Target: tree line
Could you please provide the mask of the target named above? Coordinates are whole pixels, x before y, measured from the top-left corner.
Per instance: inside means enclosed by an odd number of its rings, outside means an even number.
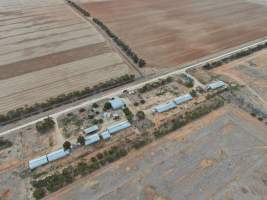
[[[207,63],[202,67],[207,70],[209,70],[218,67],[222,65],[230,62],[234,60],[241,59],[239,58],[245,57],[252,54],[256,52],[264,49],[267,48],[267,42],[263,43],[265,44],[261,44],[255,47],[250,48],[246,50],[241,51],[224,58],[220,60],[209,63]]]
[[[121,50],[125,52],[128,57],[130,57],[135,64],[139,64],[137,65],[141,68],[145,66],[146,64],[145,60],[142,60],[144,59],[138,57],[136,53],[132,51],[130,47],[126,44],[117,36],[100,20],[96,18],[93,18],[94,23],[95,23],[104,31],[105,31],[108,36],[119,46]]]
[[[69,4],[80,12],[85,16],[88,17],[90,17],[90,13],[84,9],[79,6],[75,3],[69,0],[66,0],[68,4]]]

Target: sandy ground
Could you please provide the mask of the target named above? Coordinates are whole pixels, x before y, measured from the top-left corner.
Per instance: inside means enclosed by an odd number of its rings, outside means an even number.
[[[186,0],[134,0],[109,0],[105,1],[85,0],[75,0],[92,13],[92,15],[102,20],[119,36],[127,43],[142,57],[144,57],[151,66],[160,68],[167,67],[173,67],[228,48],[237,46],[250,41],[263,37],[267,35],[267,7],[259,1],[231,0],[194,0],[190,1]]]
[[[132,71],[118,54],[114,52],[110,45],[101,34],[97,31],[93,25],[79,17],[64,1],[58,0],[43,0],[39,1],[27,0],[23,1],[15,0],[5,0],[0,2],[0,92],[0,113],[22,106],[26,104],[30,105],[36,102],[41,102],[51,97],[92,86],[96,84],[125,74],[132,73]]]
[[[132,153],[122,160],[113,164],[91,176],[87,177],[60,191],[51,195],[46,199],[62,199],[66,200],[83,199],[90,197],[90,200],[130,200],[155,200],[159,200],[222,199],[241,199],[239,200],[265,199],[267,194],[266,173],[267,162],[266,151],[267,138],[265,125],[252,118],[250,115],[230,106],[229,107],[221,109],[185,127],[181,130],[166,137],[150,145],[139,151]]]

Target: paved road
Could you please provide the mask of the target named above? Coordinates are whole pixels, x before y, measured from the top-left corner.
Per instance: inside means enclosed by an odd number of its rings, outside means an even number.
[[[185,72],[190,69],[195,68],[202,66],[207,63],[210,62],[222,59],[236,53],[246,49],[251,48],[263,43],[267,42],[266,38],[263,39],[263,40],[238,49],[232,51],[212,58],[207,59],[196,64],[191,65],[163,75],[161,75],[157,77],[137,84],[133,86],[126,86],[116,91],[109,94],[105,94],[102,96],[98,98],[84,102],[76,106],[73,106],[64,110],[55,113],[49,116],[55,119],[59,116],[63,114],[68,113],[72,111],[89,105],[95,102],[105,99],[120,95],[124,90],[128,90],[128,91],[137,89],[145,85],[145,84],[153,82],[163,78],[167,78],[168,76],[175,75],[183,73],[187,73]],[[0,133],[0,136],[3,136],[12,132],[23,128],[27,126],[32,125],[47,118],[48,117],[42,117],[38,119],[37,119],[25,124],[16,127]],[[198,85],[203,86],[198,80],[193,77],[192,77]]]

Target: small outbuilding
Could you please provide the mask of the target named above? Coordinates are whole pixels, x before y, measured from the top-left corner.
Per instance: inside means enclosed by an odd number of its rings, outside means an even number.
[[[192,100],[194,98],[189,94],[188,94],[178,97],[174,100],[177,105],[181,104],[188,101]]]
[[[85,145],[88,145],[96,143],[100,141],[99,133],[98,135],[97,133],[86,137],[85,138]]]
[[[40,157],[39,157],[29,161],[29,168],[32,170],[36,168],[46,164],[48,163],[47,156],[45,155]]]
[[[109,101],[109,102],[111,105],[112,109],[114,109],[114,110],[123,108],[125,105],[124,101],[123,100],[119,98],[116,98]]]
[[[103,131],[105,132],[100,133],[101,138],[104,140],[108,140],[111,136],[109,132],[107,131]]]
[[[212,90],[220,88],[225,86],[225,83],[222,81],[216,81],[218,82],[211,83],[207,85],[207,89],[211,89]]]
[[[60,159],[64,157],[65,157],[70,154],[70,150],[64,150],[63,148],[61,149],[60,149],[56,151],[52,152],[48,154],[47,153],[47,158],[49,162]]]
[[[111,134],[118,132],[122,130],[130,127],[132,125],[127,121],[123,121],[125,122],[121,122],[119,123],[114,125],[107,128],[107,131]]]
[[[89,134],[93,133],[99,130],[99,127],[97,125],[93,125],[95,126],[92,126],[83,130],[84,134],[88,135]]]
[[[168,111],[172,109],[176,108],[176,104],[173,102],[168,102],[170,103],[163,104],[158,106],[154,108],[154,111],[160,113]]]

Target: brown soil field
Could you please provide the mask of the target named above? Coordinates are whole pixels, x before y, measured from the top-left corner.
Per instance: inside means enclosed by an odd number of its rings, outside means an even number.
[[[0,91],[0,113],[23,106],[26,104],[30,105],[37,102],[41,102],[58,95],[96,85],[98,83],[127,74],[131,74],[135,73],[122,58],[106,40],[95,28],[91,23],[78,16],[66,2],[59,0],[36,1],[30,0],[26,0],[22,2],[18,0],[5,0],[0,2]]]
[[[267,8],[263,2],[255,0],[245,1],[247,0],[223,0],[225,1],[217,0],[156,0],[103,0],[76,0],[94,16],[100,19],[114,31],[124,42],[128,43],[131,48],[147,61],[150,66],[161,68],[168,67],[173,67],[208,55],[258,39],[267,35]]]

